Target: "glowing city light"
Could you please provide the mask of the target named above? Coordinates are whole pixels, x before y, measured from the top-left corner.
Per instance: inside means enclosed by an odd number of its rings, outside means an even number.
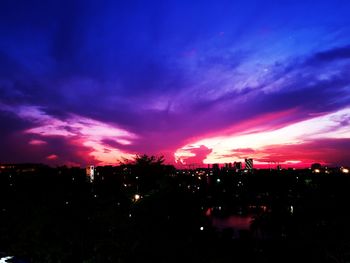
[[[12,256],[6,256],[8,257],[4,257],[0,258],[0,263],[8,263],[9,261],[7,260],[10,260],[14,257]]]
[[[133,199],[135,203],[136,202],[139,201],[141,199],[141,195],[137,194],[135,194]]]
[[[90,182],[93,182],[94,181],[95,173],[95,167],[92,165],[91,165],[87,167],[86,170],[86,174],[89,179]]]
[[[349,169],[347,168],[342,168],[342,172],[348,174],[349,173]]]

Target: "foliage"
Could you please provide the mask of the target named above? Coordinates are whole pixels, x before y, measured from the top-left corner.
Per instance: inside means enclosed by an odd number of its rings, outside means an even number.
[[[144,154],[142,155],[136,155],[133,160],[126,160],[121,164],[128,172],[128,178],[132,184],[136,185],[137,191],[144,193],[152,190],[159,189],[161,186],[162,182],[165,178],[171,171],[175,169],[173,166],[164,165],[164,156],[149,156]]]

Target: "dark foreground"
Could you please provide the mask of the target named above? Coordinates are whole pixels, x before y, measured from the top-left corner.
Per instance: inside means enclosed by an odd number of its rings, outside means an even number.
[[[26,170],[8,170],[0,172],[0,257],[7,255],[15,256],[18,262],[32,263],[69,262],[122,262],[300,262],[350,262],[350,176],[339,173],[327,174],[323,172],[316,174],[309,171],[257,171],[253,174],[244,174],[233,172],[201,170],[176,173],[172,168],[159,165],[152,167],[100,167],[99,174],[92,183],[86,178],[84,170],[63,168],[53,169],[45,167]],[[251,214],[253,218],[249,229],[237,231],[231,228],[219,229],[212,225],[212,217],[224,217],[233,214],[242,215]],[[137,200],[135,194],[139,194],[141,198]]]

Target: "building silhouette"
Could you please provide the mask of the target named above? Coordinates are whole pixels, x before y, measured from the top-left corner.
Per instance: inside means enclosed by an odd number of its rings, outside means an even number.
[[[242,162],[234,162],[234,168],[238,171],[242,169]]]
[[[253,168],[253,159],[251,158],[246,158],[245,161],[245,169],[250,170],[254,169]]]

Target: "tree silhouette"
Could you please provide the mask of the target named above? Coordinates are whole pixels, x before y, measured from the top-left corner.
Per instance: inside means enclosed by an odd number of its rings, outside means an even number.
[[[142,155],[136,155],[133,160],[125,160],[121,164],[127,172],[127,178],[130,183],[135,186],[138,192],[144,193],[159,188],[161,179],[165,177],[169,172],[168,166],[164,165],[164,156],[156,156],[144,154]]]
[[[151,165],[156,166],[161,166],[164,162],[164,156],[158,156],[160,157],[154,156],[149,156],[145,154],[141,155],[136,155],[135,159],[134,160],[136,165],[143,166],[147,166]]]

